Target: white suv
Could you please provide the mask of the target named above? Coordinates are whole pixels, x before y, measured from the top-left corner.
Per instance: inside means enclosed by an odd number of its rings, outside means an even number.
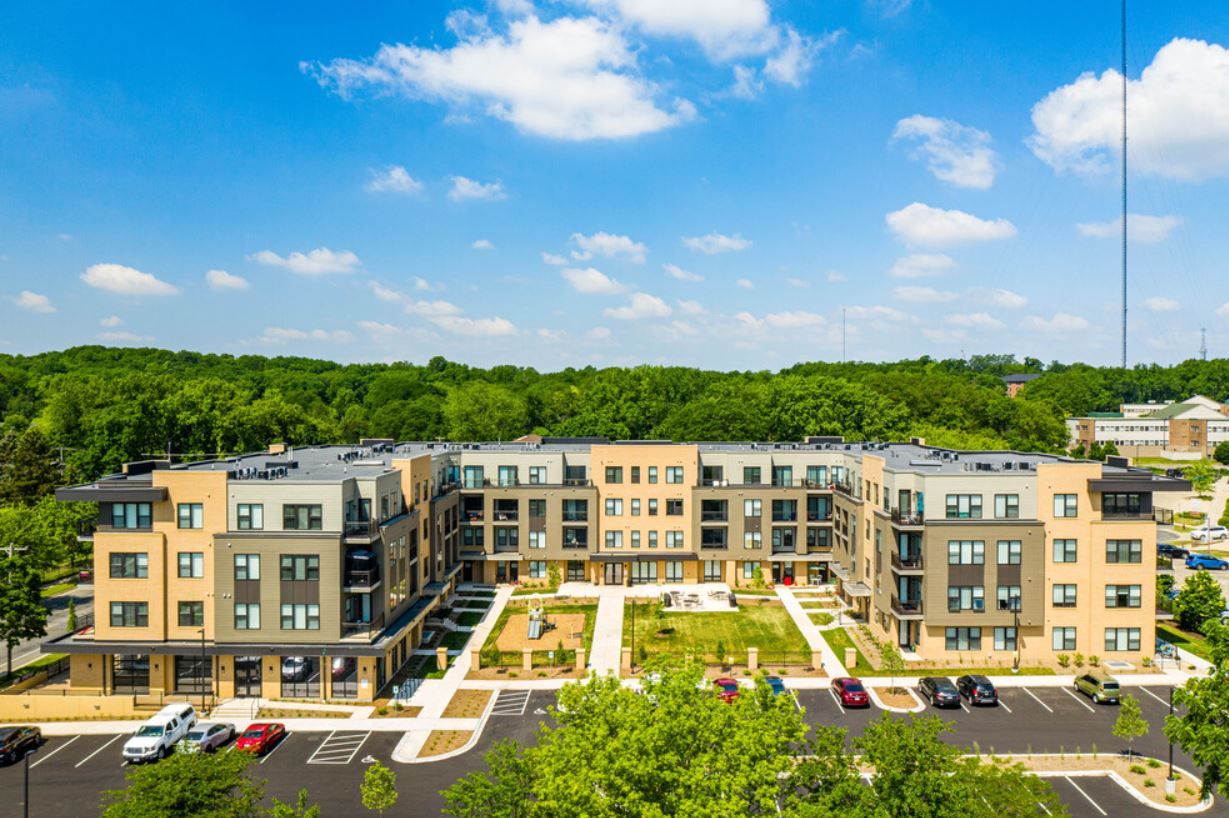
[[[1195,529],[1191,532],[1192,540],[1205,543],[1215,540],[1220,540],[1229,539],[1229,528],[1219,525],[1210,526],[1205,525]]]
[[[196,712],[193,706],[187,703],[166,705],[159,713],[147,720],[123,746],[123,756],[126,761],[134,763],[154,760],[170,755],[177,742],[184,738],[197,721]]]

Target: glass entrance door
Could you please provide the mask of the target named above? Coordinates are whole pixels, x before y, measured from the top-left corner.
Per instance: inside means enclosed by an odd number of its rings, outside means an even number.
[[[623,577],[624,567],[622,563],[607,563],[604,569],[604,584],[609,585],[622,585],[624,581]]]
[[[235,697],[261,697],[261,656],[239,656],[234,658],[235,666]]]

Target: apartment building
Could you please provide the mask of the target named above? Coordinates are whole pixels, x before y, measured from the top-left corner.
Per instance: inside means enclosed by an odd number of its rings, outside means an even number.
[[[737,587],[760,580],[794,585],[833,582],[881,636],[930,659],[958,654],[992,662],[1046,659],[1063,652],[1126,658],[1148,654],[1153,643],[1155,548],[1152,494],[1188,486],[1114,461],[1106,464],[1018,452],[958,452],[911,444],[846,443],[835,438],[812,438],[804,443],[692,443],[545,438],[522,442],[456,444],[365,441],[359,446],[322,446],[186,464],[130,463],[122,473],[57,491],[58,499],[98,502],[100,511],[94,538],[96,624],[85,632],[46,643],[45,650],[71,655],[71,686],[92,692],[213,692],[218,695],[370,700],[423,640],[423,620],[459,581],[490,583],[565,581],[620,585],[722,582]]]
[[[1072,446],[1113,443],[1120,453],[1134,457],[1174,456],[1195,459],[1211,456],[1218,444],[1229,440],[1229,406],[1200,395],[1195,395],[1181,402],[1122,404],[1117,412],[1100,412],[1066,420]]]

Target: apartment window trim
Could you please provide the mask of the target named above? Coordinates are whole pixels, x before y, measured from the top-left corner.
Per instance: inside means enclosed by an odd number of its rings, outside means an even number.
[[[1015,519],[1019,518],[1019,494],[994,494],[995,510],[995,517],[999,519]]]
[[[1075,539],[1056,539],[1052,541],[1052,561],[1057,564],[1066,564],[1078,562],[1078,541]]]
[[[109,556],[109,578],[114,579],[148,579],[148,552],[112,552]],[[116,573],[117,565],[120,569],[120,573]]]
[[[319,581],[319,555],[295,554],[281,554],[279,562],[279,573],[280,581],[285,582]]]
[[[177,503],[177,527],[180,529],[203,529],[203,503]]]
[[[261,555],[257,553],[240,553],[234,555],[234,580],[239,581],[260,581],[260,571]]]
[[[237,530],[263,530],[263,503],[239,503],[236,509],[236,524]]]
[[[288,503],[282,505],[283,517],[283,529],[296,531],[307,530],[323,530],[323,507],[319,504],[300,504]]]
[[[982,494],[947,494],[945,500],[945,513],[947,519],[982,519]]]
[[[1070,493],[1053,494],[1053,516],[1056,518],[1074,518],[1078,516],[1078,495]]]
[[[185,552],[177,553],[177,578],[204,578],[204,552]]]
[[[316,603],[282,603],[280,607],[281,621],[281,630],[320,630],[320,606]]]
[[[1020,565],[1022,561],[1022,542],[1018,540],[1000,540],[996,542],[997,552],[997,565]]]
[[[1052,587],[1051,601],[1052,607],[1059,608],[1075,608],[1078,604],[1078,584],[1072,583],[1055,583]]]
[[[1072,626],[1063,626],[1052,628],[1052,650],[1061,651],[1072,651],[1076,649],[1077,641],[1077,628]]]
[[[177,605],[178,623],[180,627],[203,627],[204,623],[204,601],[179,601]]]
[[[1111,609],[1138,609],[1142,607],[1142,586],[1138,584],[1106,584],[1105,589],[1105,607]]]
[[[234,610],[234,630],[257,630],[261,629],[260,609],[260,603],[235,603]]]
[[[985,542],[981,540],[948,540],[948,565],[985,565]]]
[[[111,601],[110,606],[110,626],[114,628],[133,628],[148,627],[148,602],[142,601]]]

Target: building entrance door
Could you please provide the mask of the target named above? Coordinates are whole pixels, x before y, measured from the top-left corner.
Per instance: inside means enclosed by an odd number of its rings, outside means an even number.
[[[604,570],[604,584],[609,585],[622,585],[624,582],[624,568],[623,563],[606,563]]]
[[[789,585],[793,585],[794,570],[794,566],[792,562],[774,562],[772,565],[772,574],[774,583]]]
[[[261,688],[261,656],[238,656],[234,658],[235,666],[235,697],[260,697],[262,693]]]

